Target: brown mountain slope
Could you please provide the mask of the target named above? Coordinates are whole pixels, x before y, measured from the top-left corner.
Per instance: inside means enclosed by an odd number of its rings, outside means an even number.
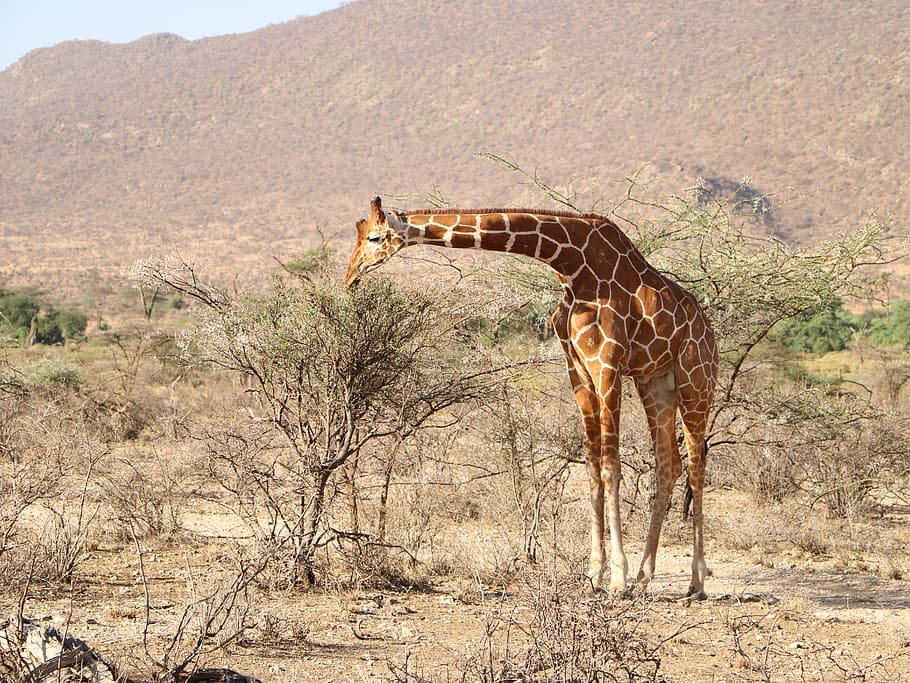
[[[291,256],[318,227],[346,235],[373,193],[423,193],[437,186],[458,205],[527,203],[529,195],[508,175],[470,153],[483,148],[508,153],[557,184],[571,177],[587,197],[621,194],[614,181],[646,164],[668,191],[683,191],[700,175],[733,180],[749,175],[761,191],[791,186],[806,196],[776,210],[777,230],[792,240],[807,241],[861,224],[870,210],[896,216],[895,230],[907,233],[910,147],[910,15],[903,0],[856,3],[840,0],[811,3],[708,0],[702,3],[515,0],[512,4],[477,0],[360,0],[330,12],[245,34],[188,42],[170,35],[153,35],[126,46],[78,41],[31,53],[0,76],[0,281],[18,281],[52,268],[116,270],[156,250],[219,254],[227,269],[264,263],[271,255]]]

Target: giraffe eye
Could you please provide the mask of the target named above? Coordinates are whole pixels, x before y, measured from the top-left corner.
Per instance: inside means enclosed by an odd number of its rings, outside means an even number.
[[[383,236],[379,235],[370,235],[367,239],[368,242],[376,244],[377,243],[381,242]]]

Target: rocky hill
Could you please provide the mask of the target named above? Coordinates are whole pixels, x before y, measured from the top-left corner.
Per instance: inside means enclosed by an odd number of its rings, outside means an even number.
[[[457,205],[543,204],[513,176],[472,154],[481,148],[509,155],[556,186],[571,181],[585,203],[623,194],[615,181],[642,168],[667,192],[683,192],[701,176],[724,188],[749,175],[759,192],[794,187],[798,197],[775,208],[774,231],[789,240],[807,242],[861,224],[871,211],[894,216],[894,230],[907,234],[910,215],[910,15],[903,0],[862,3],[834,0],[809,3],[708,0],[696,3],[577,0],[571,3],[416,0],[359,0],[329,12],[248,33],[188,42],[174,35],[152,35],[127,45],[80,41],[31,52],[0,76],[0,283],[62,278],[91,269],[112,274],[157,250],[211,256],[226,270],[259,267],[274,256],[291,257],[322,231],[344,249],[372,194],[418,195],[401,205],[422,205],[419,195],[436,189]]]

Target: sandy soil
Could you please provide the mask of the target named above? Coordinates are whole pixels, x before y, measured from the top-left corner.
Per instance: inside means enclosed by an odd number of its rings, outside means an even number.
[[[710,558],[709,600],[692,604],[676,601],[688,585],[688,548],[674,544],[661,550],[658,575],[648,596],[613,601],[611,609],[632,611],[637,631],[658,647],[661,673],[673,681],[910,681],[910,593],[907,582],[827,567],[824,563],[792,559],[783,554],[758,564],[736,551],[714,549]],[[487,645],[496,653],[493,661],[507,653],[518,662],[528,642],[520,627],[533,622],[534,572],[527,570],[510,585],[483,593],[471,578],[447,578],[411,591],[325,591],[278,593],[257,597],[252,614],[257,625],[235,643],[205,659],[208,665],[227,667],[269,681],[369,681],[404,680],[404,672],[436,681],[461,680],[470,663],[483,661]],[[37,587],[26,612],[64,626],[133,676],[143,671],[142,634],[145,627],[144,598],[137,560],[121,549],[98,547],[93,551],[72,591]],[[200,566],[199,547],[192,554],[176,545],[147,551],[144,572],[152,589],[151,641],[157,653],[186,598],[186,569],[192,562],[197,582],[226,571],[227,565],[214,543],[204,549],[210,561]],[[563,577],[569,609],[578,609],[591,600],[611,602],[609,595],[588,596],[570,577]],[[478,680],[475,672],[465,680]]]

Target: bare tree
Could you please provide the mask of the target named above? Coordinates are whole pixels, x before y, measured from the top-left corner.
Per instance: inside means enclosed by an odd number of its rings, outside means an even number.
[[[143,309],[143,313],[147,321],[150,321],[154,310],[155,304],[159,301],[160,287],[151,287],[147,288],[139,284],[137,287],[140,297],[140,301]]]

